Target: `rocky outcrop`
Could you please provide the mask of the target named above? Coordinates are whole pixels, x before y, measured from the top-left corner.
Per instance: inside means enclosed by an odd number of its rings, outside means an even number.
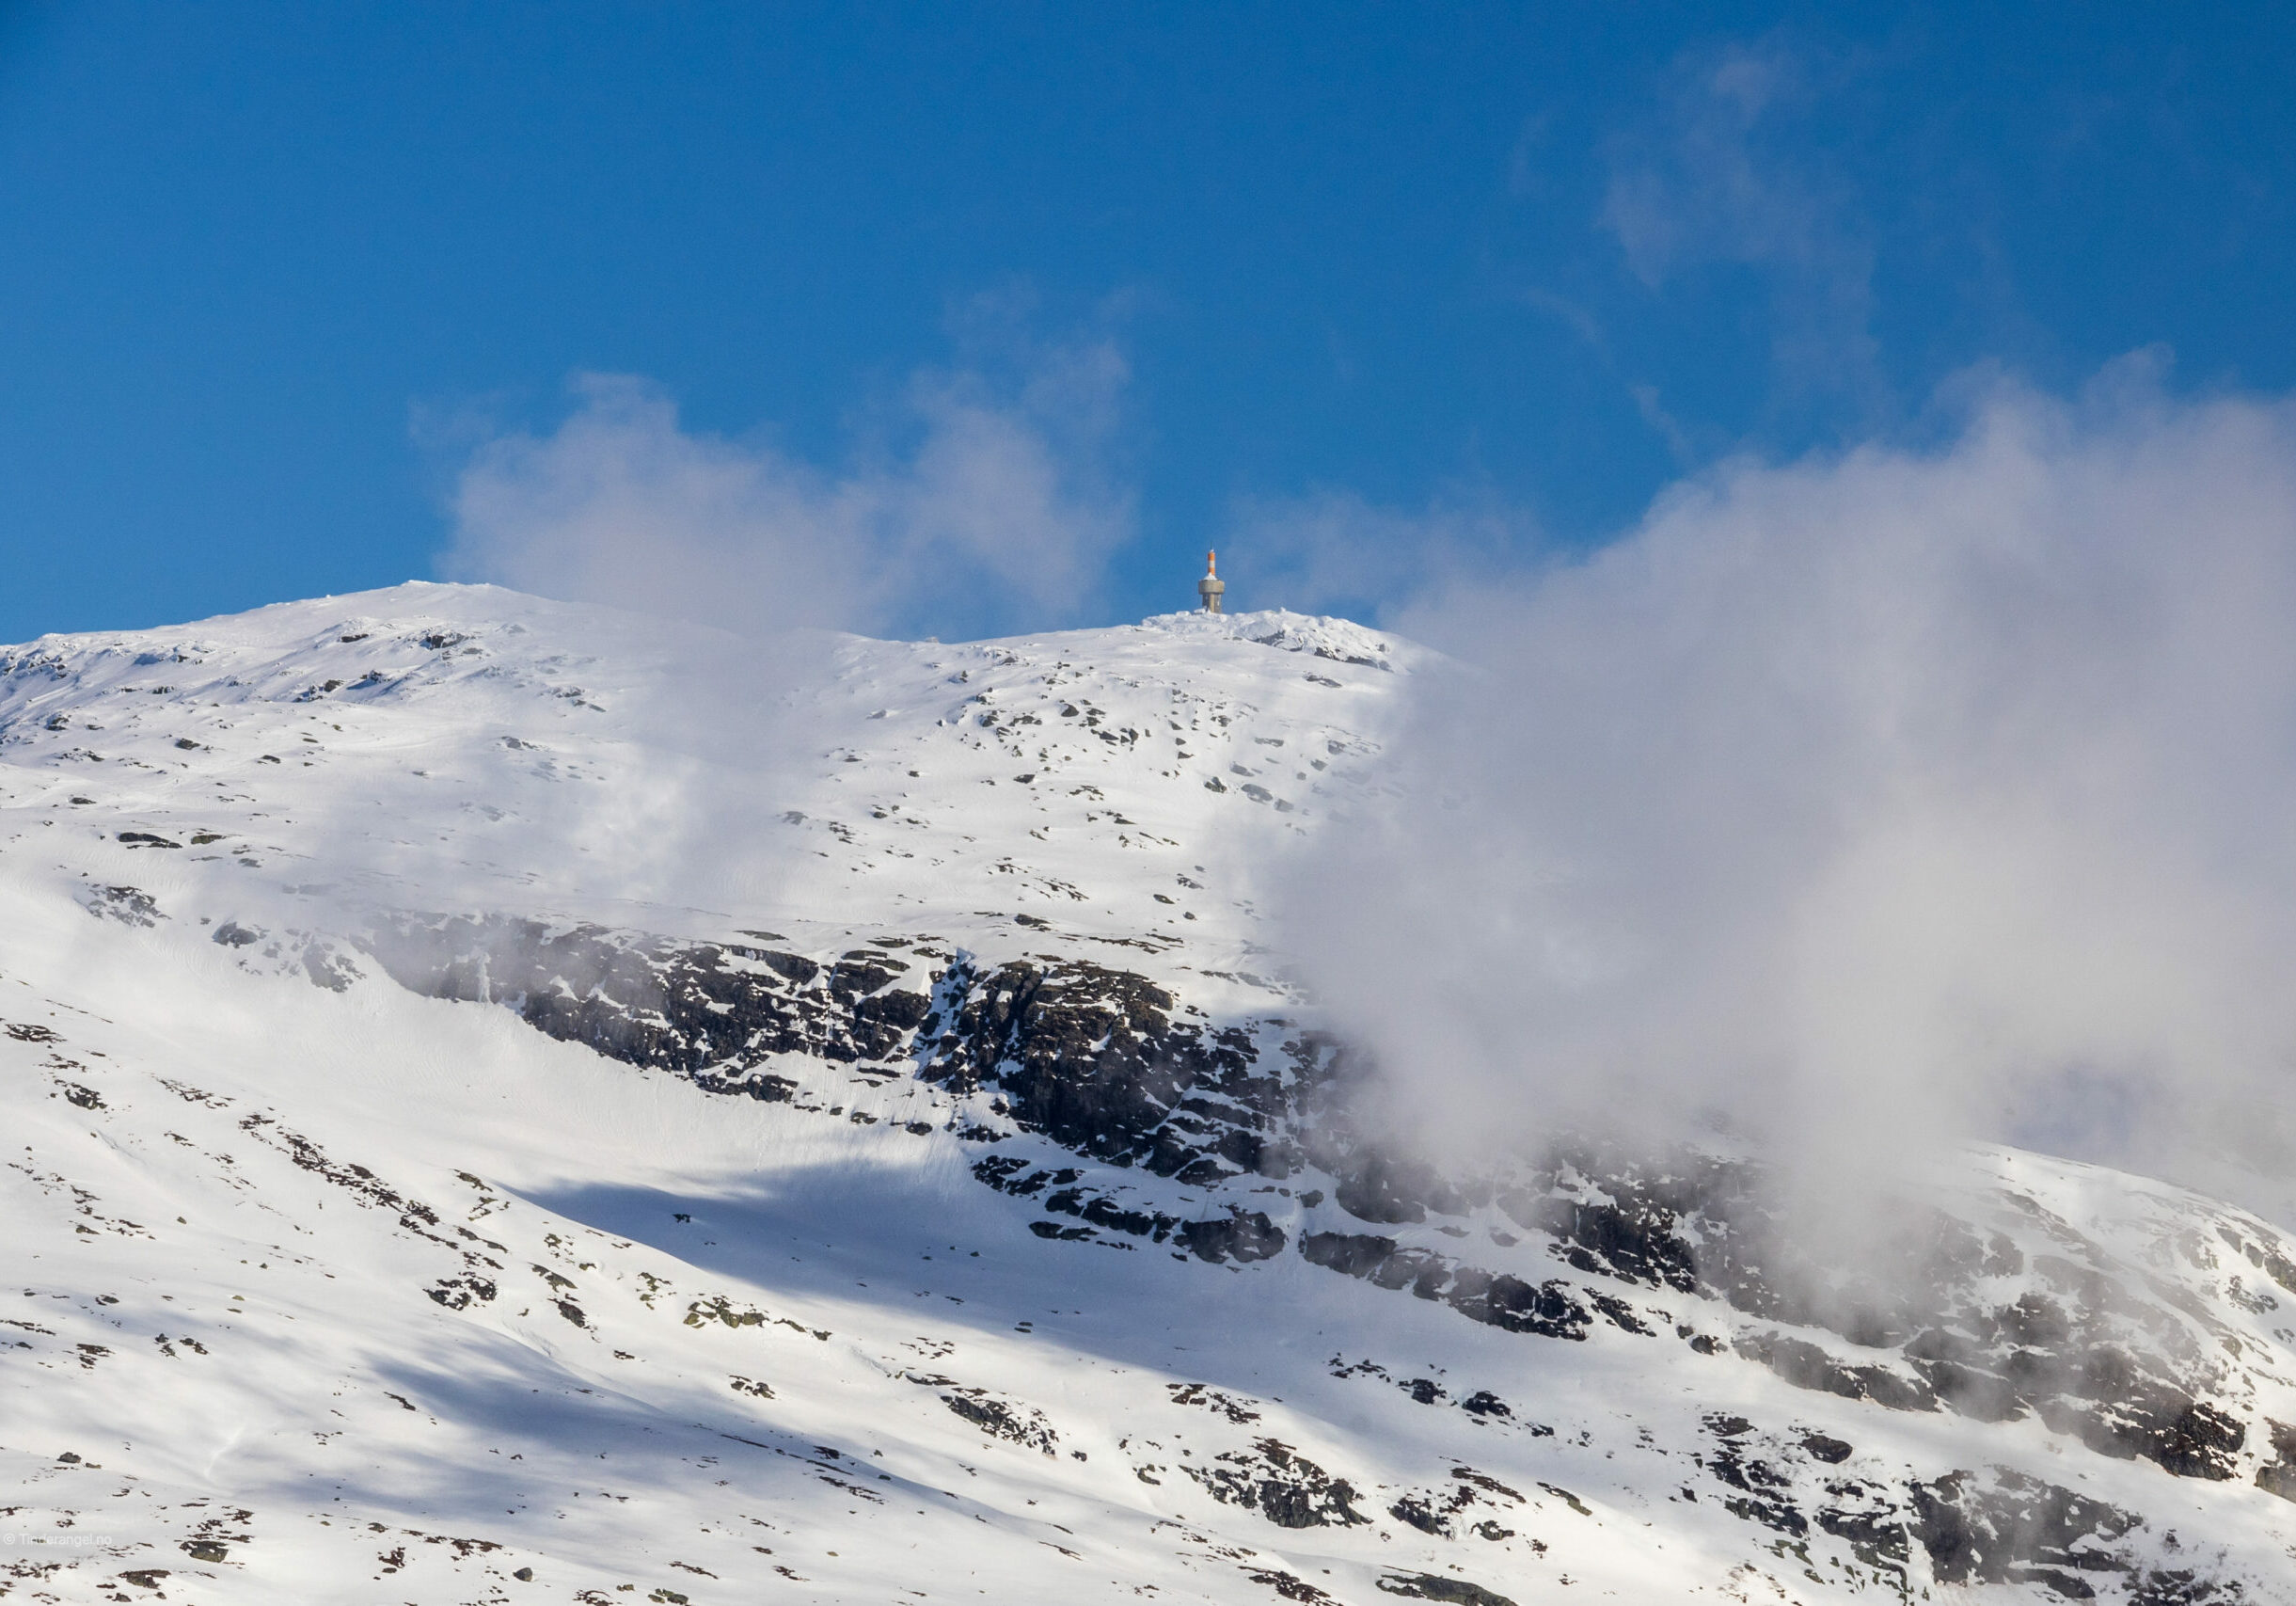
[[[937,1396],[944,1407],[989,1436],[1033,1449],[1049,1457],[1055,1455],[1059,1437],[1042,1412],[1033,1407],[995,1393],[984,1388],[960,1384],[943,1375],[904,1374],[909,1382],[942,1391]]]
[[[1539,1163],[1488,1175],[1409,1150],[1354,1115],[1351,1094],[1368,1070],[1338,1041],[1272,1016],[1217,1024],[1148,977],[1074,958],[1035,956],[987,965],[917,939],[883,939],[825,961],[750,942],[704,943],[536,921],[433,917],[379,922],[359,946],[404,985],[436,997],[499,1002],[545,1033],[622,1060],[683,1074],[712,1092],[786,1101],[798,1084],[765,1068],[777,1056],[801,1056],[877,1077],[914,1076],[967,1104],[986,1099],[1001,1125],[965,1124],[958,1136],[991,1147],[971,1165],[975,1179],[1039,1213],[1030,1228],[1047,1240],[1159,1246],[1213,1264],[1250,1264],[1294,1247],[1277,1217],[1236,1196],[1248,1189],[1332,1204],[1375,1232],[1306,1231],[1295,1247],[1314,1265],[1445,1305],[1471,1321],[1535,1337],[1583,1342],[1598,1321],[1649,1338],[1659,1331],[1629,1300],[1633,1287],[1714,1301],[1750,1323],[1728,1341],[1678,1329],[1702,1354],[1733,1350],[1797,1387],[1896,1409],[2007,1422],[2033,1416],[2104,1455],[2144,1458],[2180,1477],[2245,1477],[2249,1423],[2224,1391],[2236,1374],[2206,1310],[2171,1300],[2029,1199],[2004,1193],[1998,1222],[1968,1221],[1938,1209],[1909,1214],[1853,1268],[1825,1264],[1783,1226],[1759,1166],[1686,1151],[1655,1158],[1586,1144],[1560,1146]],[[1432,1227],[1457,1238],[1496,1216],[1524,1236],[1489,1227],[1498,1244],[1531,1243],[1579,1281],[1481,1265],[1393,1232]],[[2187,1256],[2233,1255],[2256,1279],[2296,1295],[2296,1261],[2267,1233],[2219,1228],[2223,1247],[2186,1245]],[[2296,1452],[2285,1445],[2255,1479],[2276,1493],[2296,1490]],[[1041,1164],[1019,1137],[1052,1143],[1075,1162]],[[2274,1300],[2233,1281],[2247,1309]]]
[[[1473,1320],[1508,1330],[1553,1338],[1583,1340],[1591,1318],[1565,1285],[1551,1280],[1536,1286],[1512,1276],[1467,1267],[1433,1251],[1401,1248],[1393,1239],[1371,1235],[1329,1232],[1306,1235],[1300,1252],[1309,1261],[1387,1288],[1408,1288],[1418,1297],[1442,1301]]]
[[[1370,1519],[1354,1507],[1358,1490],[1347,1480],[1331,1477],[1322,1468],[1280,1440],[1263,1437],[1248,1450],[1221,1453],[1204,1463],[1184,1463],[1180,1470],[1221,1503],[1254,1508],[1276,1526],[1296,1529],[1369,1524]]]
[[[2178,1593],[2193,1577],[2140,1568],[2118,1542],[2143,1524],[2141,1517],[2017,1472],[1995,1469],[1988,1476],[1960,1471],[1930,1483],[1911,1486],[1910,1530],[1928,1556],[1935,1578],[1942,1583],[2035,1583],[2070,1599],[2093,1598],[2098,1592],[2089,1576],[2127,1582],[2132,1601],[2200,1601],[2233,1598],[2204,1587],[2203,1593]]]
[[[1697,1459],[1715,1487],[1708,1494],[1734,1518],[1775,1534],[1770,1549],[1807,1557],[1809,1544],[1826,1534],[1844,1543],[1857,1565],[1892,1596],[1911,1599],[1923,1585],[2031,1584],[2065,1600],[2109,1598],[2147,1606],[2193,1606],[2248,1600],[2241,1583],[2219,1577],[2172,1534],[2150,1533],[2144,1517],[2068,1488],[2004,1468],[1961,1469],[1929,1480],[1879,1478],[1838,1470],[1856,1454],[1845,1442],[1809,1433],[1766,1434],[1741,1416],[1717,1412],[1702,1421],[1712,1444]],[[2194,1565],[2164,1566],[2159,1557],[2181,1550]],[[1866,1582],[1851,1569],[1844,1582],[1860,1588]]]
[[[800,1055],[844,1064],[902,1057],[931,1006],[926,991],[899,984],[916,967],[884,948],[858,948],[829,963],[759,946],[695,943],[583,925],[557,929],[530,919],[448,917],[381,922],[363,934],[360,945],[400,984],[427,996],[504,1004],[548,1037],[582,1043],[613,1059],[711,1079],[712,1090],[777,1096],[753,1088],[747,1069],[768,1055]]]
[[[985,973],[961,961],[942,977],[934,1009],[920,1033],[919,1075],[956,1089],[998,1089],[1014,1121],[1085,1156],[1202,1187],[1249,1172],[1279,1181],[1300,1169],[1303,1154],[1285,1128],[1293,1104],[1291,1082],[1259,1068],[1254,1034],[1243,1026],[1215,1028],[1181,1018],[1174,996],[1146,978],[1085,962],[1014,961]]]
[[[1161,1243],[1171,1241],[1201,1259],[1217,1264],[1229,1259],[1245,1262],[1268,1259],[1282,1251],[1288,1239],[1262,1211],[1247,1211],[1234,1204],[1211,1218],[1186,1219],[1175,1215],[1129,1207],[1108,1195],[1072,1186],[1085,1173],[1071,1167],[1050,1171],[1032,1168],[1025,1159],[992,1153],[972,1167],[974,1177],[994,1189],[1023,1199],[1042,1194],[1048,1185],[1057,1189],[1041,1199],[1042,1208],[1077,1217],[1089,1226],[1070,1228],[1047,1220],[1031,1224],[1039,1236],[1071,1240],[1092,1237],[1095,1228]]]
[[[2284,1499],[2296,1501],[2296,1426],[2268,1420],[2267,1426],[2275,1459],[2259,1467],[2255,1479],[2258,1487]]]

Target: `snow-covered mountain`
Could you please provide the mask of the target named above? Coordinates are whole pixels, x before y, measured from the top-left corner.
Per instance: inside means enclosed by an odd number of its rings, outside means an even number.
[[[2296,1600],[2296,1245],[2265,1221],[2162,1185],[2022,1153],[1971,1150],[1872,1259],[1844,1267],[1781,1231],[1758,1166],[1726,1154],[1556,1150],[1489,1162],[1414,1153],[1351,1097],[1366,1072],[1287,980],[1258,911],[1302,845],[1366,795],[1424,652],[1349,623],[1263,612],[957,645],[820,637],[770,648],[487,589],[418,585],[166,629],[0,648],[0,1598],[214,1602],[1371,1600]]]

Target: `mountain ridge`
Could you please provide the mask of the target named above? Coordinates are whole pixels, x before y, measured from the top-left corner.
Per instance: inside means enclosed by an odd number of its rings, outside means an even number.
[[[1970,1151],[1935,1186],[1896,1275],[1845,1276],[1777,1237],[1758,1168],[1717,1154],[1621,1155],[1591,1146],[1491,1161],[1418,1152],[1357,1111],[1360,1065],[1284,972],[1261,906],[1315,831],[1369,798],[1424,648],[1344,622],[1248,613],[965,644],[812,637],[765,646],[484,589],[423,586],[0,650],[0,1053],[24,1157],[10,1159],[11,1419],[0,1459],[25,1560],[0,1563],[0,1597],[366,1599],[1096,1598],[1155,1592],[1199,1599],[1850,1598],[1983,1586],[1987,1599],[2271,1600],[2289,1574],[2296,1251],[2272,1225],[2166,1185],[2002,1149]]]

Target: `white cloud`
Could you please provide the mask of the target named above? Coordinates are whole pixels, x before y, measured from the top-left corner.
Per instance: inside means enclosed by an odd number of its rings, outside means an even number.
[[[1739,461],[1675,489],[1615,546],[1505,586],[1453,588],[1395,622],[1460,654],[1469,667],[1433,683],[1392,767],[1401,793],[1290,891],[1288,927],[1322,993],[1396,1073],[1395,1085],[1460,1131],[1578,1124],[1679,1132],[1712,1118],[1868,1172],[1930,1140],[1982,1133],[2136,1164],[2250,1196],[2296,1171],[2288,1117],[2296,1048],[2296,412],[2288,402],[2170,403],[2127,370],[2071,405],[1996,388],[1953,443],[1930,453],[1876,447],[1776,467]]]
[[[574,381],[577,408],[551,433],[505,435],[481,445],[461,473],[451,502],[455,528],[444,572],[563,598],[605,602],[751,632],[794,623],[874,631],[903,629],[982,630],[1074,614],[1093,597],[1108,556],[1132,533],[1130,496],[1111,486],[1100,465],[1128,370],[1115,347],[1100,342],[1040,354],[1017,384],[1001,390],[977,373],[926,373],[911,380],[894,413],[905,445],[878,444],[841,472],[794,459],[764,443],[685,431],[671,398],[642,378],[589,374]]]

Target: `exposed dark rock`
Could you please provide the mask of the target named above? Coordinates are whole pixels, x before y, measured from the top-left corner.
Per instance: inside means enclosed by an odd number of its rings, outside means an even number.
[[[1466,1581],[1428,1574],[1386,1573],[1375,1582],[1381,1592],[1404,1598],[1455,1603],[1459,1606],[1514,1606],[1512,1599]]]
[[[87,908],[91,914],[118,920],[127,925],[150,928],[165,917],[151,895],[131,885],[92,885],[87,890]]]
[[[845,1064],[902,1055],[930,1006],[926,994],[892,986],[907,966],[863,951],[825,969],[805,958],[729,945],[686,943],[587,926],[557,930],[530,920],[456,918],[381,923],[365,937],[366,949],[400,984],[431,996],[510,1004],[530,1025],[553,1038],[584,1043],[612,1058],[691,1075],[708,1071],[715,1090],[748,1092],[740,1070],[762,1056],[788,1052]]]
[[[1331,1478],[1321,1467],[1273,1438],[1256,1440],[1250,1451],[1224,1452],[1207,1463],[1184,1462],[1180,1470],[1221,1502],[1257,1509],[1271,1521],[1285,1528],[1363,1525],[1371,1520],[1354,1508],[1356,1490],[1347,1480]]]
[[[1305,1235],[1300,1242],[1301,1254],[1310,1262],[1358,1278],[1370,1278],[1385,1268],[1396,1255],[1400,1247],[1394,1239],[1368,1235],[1323,1232]],[[1400,1279],[1389,1285],[1400,1286],[1404,1279]]]
[[[1056,1454],[1057,1437],[1044,1415],[1033,1407],[990,1394],[988,1391],[977,1388],[958,1387],[939,1398],[952,1411],[994,1437],[1010,1440],[1051,1456]]]
[[[1389,1506],[1389,1515],[1432,1535],[1451,1539],[1463,1533],[1476,1533],[1485,1537],[1510,1535],[1512,1532],[1488,1519],[1479,1523],[1469,1520],[1480,1507],[1508,1513],[1525,1503],[1525,1496],[1496,1479],[1467,1466],[1453,1467],[1450,1483],[1433,1489],[1407,1491]]]
[[[403,1230],[457,1249],[467,1264],[483,1264],[499,1271],[500,1264],[439,1234],[437,1211],[420,1201],[402,1196],[363,1165],[337,1161],[309,1138],[260,1113],[242,1118],[238,1126],[250,1137],[285,1154],[296,1167],[315,1174],[346,1192],[363,1205],[394,1213]]]
[[[2219,1409],[2173,1389],[2158,1388],[2091,1403],[2056,1396],[2041,1403],[2041,1415],[2053,1430],[2080,1438],[2092,1451],[2120,1458],[2146,1457],[2179,1476],[2225,1480],[2235,1475],[2237,1456],[2246,1439],[2245,1425]]]
[[[1283,1251],[1287,1236],[1261,1212],[1246,1213],[1231,1207],[1231,1214],[1225,1217],[1181,1224],[1174,1237],[1200,1258],[1216,1264],[1229,1258],[1243,1262],[1264,1260]]]
[[[2129,1606],[2235,1606],[2251,1598],[2237,1580],[2203,1578],[2188,1567],[2149,1569],[2132,1582],[2128,1597]]]
[[[464,1276],[441,1280],[436,1285],[425,1291],[430,1298],[451,1310],[464,1310],[474,1301],[490,1302],[497,1295],[496,1286],[486,1279],[471,1276]]]
[[[1623,1330],[1641,1336],[1655,1336],[1655,1330],[1646,1324],[1623,1299],[1590,1289],[1585,1291],[1588,1300],[1605,1318]]]
[[[1705,1467],[1720,1481],[1739,1493],[1723,1497],[1724,1507],[1736,1517],[1797,1537],[1808,1533],[1809,1522],[1789,1496],[1794,1481],[1791,1473],[1752,1454],[1751,1424],[1737,1417],[1713,1415],[1705,1418],[1705,1426],[1716,1436],[1717,1445],[1702,1457]]]
[[[2088,1594],[2066,1586],[2082,1572],[2130,1573],[2133,1564],[2114,1545],[2143,1521],[2133,1514],[2017,1472],[1995,1469],[1988,1480],[1962,1471],[1910,1488],[1913,1534],[1928,1554],[1935,1577],[1942,1583],[2039,1582],[2068,1598],[2086,1598]]]
[[[1327,1232],[1307,1234],[1301,1241],[1301,1254],[1309,1261],[1389,1288],[1410,1287],[1417,1296],[1441,1300],[1474,1320],[1509,1330],[1560,1338],[1583,1339],[1591,1317],[1560,1281],[1532,1285],[1512,1276],[1463,1266],[1433,1251],[1399,1247],[1392,1238]]]
[[[1260,1420],[1262,1413],[1235,1396],[1200,1383],[1166,1385],[1173,1405],[1180,1406],[1200,1406],[1224,1417],[1230,1422],[1241,1425]]]
[[[1411,1494],[1389,1506],[1390,1515],[1411,1526],[1430,1534],[1447,1538],[1452,1536],[1450,1526],[1441,1514],[1435,1511],[1424,1497]]]
[[[746,1069],[729,1073],[705,1071],[694,1073],[692,1078],[696,1085],[708,1091],[746,1097],[768,1103],[788,1102],[799,1089],[799,1084],[787,1078],[753,1069]]]
[[[1740,1337],[1736,1342],[1737,1350],[1764,1362],[1782,1379],[1797,1387],[1837,1394],[1846,1398],[1870,1400],[1897,1410],[1938,1410],[1936,1394],[1919,1379],[1906,1377],[1880,1366],[1845,1366],[1816,1344],[1772,1332]]]
[[[1037,955],[987,967],[959,955],[929,977],[914,967],[931,949],[891,935],[825,962],[744,942],[704,943],[529,921],[428,918],[382,922],[365,946],[403,984],[435,996],[504,1002],[538,1029],[626,1061],[685,1074],[705,1090],[776,1103],[798,1099],[800,1084],[761,1068],[768,1055],[798,1054],[883,1076],[913,1074],[955,1092],[986,1094],[1002,1125],[966,1118],[958,1138],[985,1144],[1030,1133],[1077,1156],[1075,1167],[990,1153],[973,1166],[983,1185],[1038,1205],[1031,1232],[1053,1242],[1159,1242],[1217,1264],[1264,1260],[1288,1247],[1283,1216],[1215,1197],[1316,1172],[1298,1205],[1334,1204],[1371,1225],[1450,1224],[1492,1204],[1581,1277],[1712,1298],[1766,1325],[1728,1344],[1690,1325],[1675,1333],[1702,1354],[1743,1353],[1796,1386],[1904,1410],[1947,1410],[1981,1422],[2041,1418],[2103,1454],[2144,1457],[2180,1476],[2231,1477],[2247,1437],[2239,1407],[2221,1396],[2230,1375],[2192,1311],[2109,1264],[2031,1198],[2003,1195],[2052,1246],[2030,1258],[2008,1234],[1934,1210],[1909,1213],[1852,1269],[1821,1264],[1776,1211],[1770,1179],[1757,1164],[1685,1152],[1655,1156],[1570,1143],[1508,1178],[1478,1180],[1360,1120],[1352,1094],[1371,1069],[1332,1037],[1273,1020],[1208,1023],[1150,978],[1078,960]],[[1378,1286],[1445,1304],[1471,1320],[1534,1336],[1583,1340],[1597,1315],[1627,1333],[1651,1333],[1645,1315],[1619,1293],[1484,1269],[1381,1233],[1318,1231],[1299,1238],[1306,1259]],[[2217,1228],[2225,1247],[2293,1294],[2296,1261],[2262,1225],[2235,1217]],[[2272,1492],[2296,1492],[2296,1455],[2285,1452],[2256,1476]],[[1796,1328],[1876,1353],[1866,1361],[1780,1328]],[[2007,1304],[1990,1291],[2011,1277],[2026,1284]],[[1174,1187],[1213,1193],[1210,1205],[1173,1197]],[[216,941],[255,941],[228,924]]]
[[[2296,1426],[2269,1420],[2267,1424],[2276,1459],[2273,1463],[2260,1466],[2256,1480],[2258,1487],[2284,1499],[2296,1502]]]
[[[1147,978],[1077,961],[1049,964],[1014,961],[982,976],[958,963],[942,978],[938,1008],[920,1037],[931,1041],[920,1074],[960,1089],[994,1087],[1005,1092],[1017,1123],[1090,1157],[1204,1186],[1247,1171],[1279,1181],[1301,1165],[1297,1146],[1277,1137],[1277,1121],[1290,1107],[1283,1076],[1256,1073],[1253,1037],[1240,1028],[1211,1030],[1172,1017],[1177,1001]]]
[[[1818,1529],[1846,1543],[1855,1557],[1880,1575],[1896,1582],[1902,1594],[1912,1550],[1903,1508],[1885,1487],[1852,1478],[1826,1483],[1827,1501],[1813,1515]]]
[[[1332,1169],[1338,1180],[1333,1198],[1344,1208],[1362,1219],[1379,1224],[1423,1222],[1430,1208],[1449,1215],[1462,1214],[1466,1207],[1456,1191],[1441,1182],[1432,1167],[1423,1161],[1399,1159],[1365,1149],[1340,1159]]]
[[[346,992],[352,983],[361,978],[361,974],[351,961],[330,943],[314,940],[305,944],[299,957],[307,977],[313,984],[334,992]]]
[[[1624,1202],[1601,1202],[1574,1198],[1531,1195],[1520,1190],[1500,1196],[1499,1204],[1519,1225],[1553,1234],[1566,1262],[1578,1270],[1690,1292],[1698,1287],[1697,1265],[1690,1246],[1675,1233],[1678,1214],[1649,1195],[1628,1194]]]

